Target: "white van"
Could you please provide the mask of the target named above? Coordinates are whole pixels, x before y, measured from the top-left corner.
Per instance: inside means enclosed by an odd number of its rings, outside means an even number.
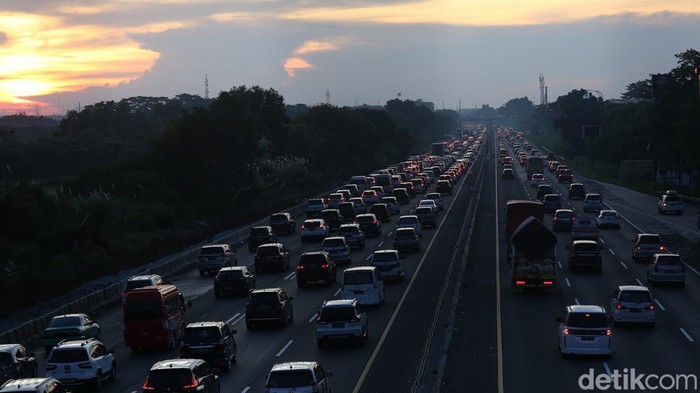
[[[369,189],[370,186],[366,176],[355,176],[351,177],[350,182],[352,184],[356,184],[360,192],[365,191],[363,190]]]
[[[343,274],[343,282],[340,293],[339,298],[344,299],[356,299],[362,305],[376,305],[384,303],[384,285],[379,272],[375,266],[362,266],[346,269]]]

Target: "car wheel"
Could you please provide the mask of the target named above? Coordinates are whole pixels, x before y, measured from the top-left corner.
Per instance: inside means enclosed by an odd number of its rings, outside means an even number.
[[[102,375],[101,371],[98,371],[93,384],[96,391],[97,390],[101,390],[102,388]]]
[[[223,370],[225,372],[231,371],[232,367],[232,361],[229,357],[229,359],[227,359],[224,365]]]
[[[113,361],[110,373],[110,379],[115,382],[117,374],[117,370],[116,361]]]

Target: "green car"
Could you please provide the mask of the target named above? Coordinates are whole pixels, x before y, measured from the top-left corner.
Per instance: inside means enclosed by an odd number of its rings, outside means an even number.
[[[78,340],[91,338],[100,339],[100,326],[91,318],[84,314],[66,314],[53,317],[49,325],[42,334],[41,339],[41,343],[46,350],[47,355],[56,344],[63,340]]]

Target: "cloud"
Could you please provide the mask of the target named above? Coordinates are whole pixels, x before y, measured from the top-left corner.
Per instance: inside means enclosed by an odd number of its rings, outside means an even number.
[[[304,59],[297,57],[292,57],[287,59],[284,63],[284,68],[287,73],[288,77],[294,77],[296,70],[303,69],[310,69],[315,67]]]

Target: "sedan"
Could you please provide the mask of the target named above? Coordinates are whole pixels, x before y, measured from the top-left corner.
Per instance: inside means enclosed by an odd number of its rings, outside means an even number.
[[[100,328],[99,324],[87,315],[83,314],[66,314],[53,317],[49,325],[42,334],[41,339],[41,344],[45,347],[47,354],[59,342],[65,340],[75,340],[93,338],[100,339]]]
[[[600,228],[610,227],[619,229],[621,224],[620,223],[621,219],[619,214],[614,210],[601,210],[598,215],[596,221],[597,219],[597,226]]]
[[[530,181],[530,186],[534,188],[541,184],[544,184],[546,181],[544,174],[540,173],[534,173],[531,178]]]
[[[418,235],[420,236],[422,232],[422,226],[419,221],[418,217],[415,215],[404,215],[399,218],[397,225],[397,230],[407,227],[409,228],[413,228]]]

